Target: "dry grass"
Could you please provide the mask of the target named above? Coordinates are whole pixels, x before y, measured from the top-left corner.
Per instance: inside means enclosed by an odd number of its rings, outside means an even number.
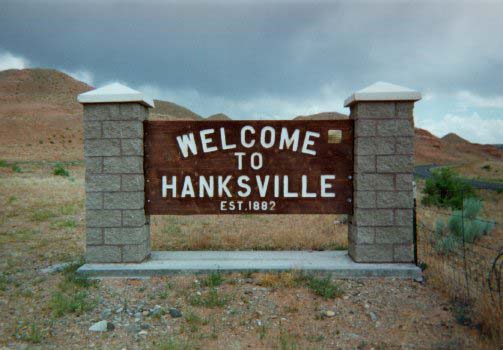
[[[479,161],[466,163],[458,166],[452,167],[462,175],[462,176],[481,180],[497,182],[503,182],[503,161],[499,160],[488,160],[484,161]]]
[[[446,220],[450,214],[450,210],[434,208],[418,208],[418,250],[419,260],[426,265],[425,275],[429,283],[435,286],[453,300],[461,300],[469,304],[466,317],[474,324],[479,324],[483,332],[491,337],[495,344],[503,344],[503,294],[498,294],[491,291],[488,284],[494,260],[503,250],[503,194],[492,191],[480,190],[476,192],[484,201],[484,208],[481,216],[485,219],[497,222],[495,228],[487,235],[483,236],[473,244],[467,244],[464,251],[461,245],[450,254],[442,254],[436,251],[432,244],[433,232],[437,219]],[[418,188],[423,188],[421,183]]]
[[[385,279],[361,281],[337,281],[346,293],[335,299],[323,297],[332,285],[323,280],[299,284],[296,272],[272,274],[237,274],[224,276],[224,282],[208,284],[202,276],[179,276],[146,280],[103,280],[95,287],[83,290],[69,282],[64,274],[42,275],[37,269],[57,262],[77,260],[84,252],[83,169],[81,165],[69,166],[70,179],[52,175],[53,163],[21,163],[22,173],[16,173],[9,167],[0,167],[0,312],[4,318],[0,325],[0,346],[40,343],[41,348],[84,348],[92,343],[97,348],[124,348],[136,343],[132,335],[123,324],[113,332],[98,335],[90,334],[88,327],[98,320],[104,305],[113,305],[113,310],[125,302],[132,306],[145,301],[149,307],[159,304],[165,308],[176,307],[184,311],[184,317],[176,320],[167,315],[146,320],[151,326],[147,337],[138,343],[139,348],[159,348],[159,344],[170,345],[168,338],[172,338],[175,345],[186,340],[191,348],[218,349],[234,344],[236,348],[396,348],[397,344],[420,345],[429,348],[439,348],[454,344],[467,348],[482,348],[483,343],[475,333],[467,334],[466,327],[456,324],[450,311],[444,308],[446,301],[425,285],[409,281]],[[153,228],[156,249],[203,249],[259,249],[316,249],[344,245],[346,237],[345,225],[334,225],[335,216],[239,216],[155,217]],[[336,310],[337,316],[330,318],[322,317],[323,310]],[[378,315],[378,322],[371,321],[366,304]],[[123,314],[123,321],[133,322],[133,318]],[[200,290],[201,298],[194,297]]]
[[[261,216],[257,215],[233,215],[219,216],[201,215],[199,216],[164,216],[152,217],[151,223],[152,233],[152,244],[154,250],[312,250],[343,249],[347,248],[347,225],[336,224],[337,215],[298,215],[294,216],[280,215]]]
[[[52,171],[52,163],[21,163],[22,173],[13,173],[10,168],[0,168],[0,247],[0,266],[15,265],[22,259],[27,259],[34,262],[41,258],[48,264],[52,262],[72,260],[83,253],[84,244],[83,199],[84,195],[83,186],[83,172],[81,166],[69,167],[72,178],[66,178],[50,175]],[[7,244],[11,249],[3,249]]]

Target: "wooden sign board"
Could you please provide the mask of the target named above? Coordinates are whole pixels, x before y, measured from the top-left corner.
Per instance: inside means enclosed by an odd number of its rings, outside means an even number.
[[[146,179],[146,210],[148,214],[307,214],[352,213],[353,139],[353,120],[303,120],[299,121],[146,121],[144,125],[145,139],[144,171]]]

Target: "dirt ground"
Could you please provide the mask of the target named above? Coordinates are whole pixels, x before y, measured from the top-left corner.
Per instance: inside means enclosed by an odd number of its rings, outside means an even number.
[[[353,281],[325,280],[293,273],[273,274],[194,275],[136,280],[107,279],[97,282],[83,282],[75,279],[74,273],[77,263],[62,271],[42,274],[41,269],[57,263],[78,261],[84,254],[83,166],[80,162],[65,163],[70,177],[53,176],[54,162],[27,162],[18,164],[19,170],[4,162],[0,168],[0,315],[0,348],[39,349],[245,349],[490,349],[491,345],[477,329],[459,324],[456,320],[455,305],[426,281],[421,283],[407,280],[373,279]],[[278,217],[279,222],[265,216],[219,217],[198,216],[189,220],[182,217],[155,218],[153,227],[154,249],[234,249],[244,242],[249,242],[245,248],[276,249],[325,249],[344,248],[347,243],[345,226],[334,222],[345,218],[334,216]],[[115,330],[99,333],[89,331],[89,327],[102,319],[113,324]],[[196,239],[198,233],[207,238]],[[310,239],[317,232],[317,239]]]

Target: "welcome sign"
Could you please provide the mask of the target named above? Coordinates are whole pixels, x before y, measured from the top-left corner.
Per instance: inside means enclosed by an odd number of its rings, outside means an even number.
[[[145,121],[144,126],[144,167],[146,190],[146,210],[148,214],[265,214],[352,213],[353,137],[353,120],[303,120],[299,121]]]

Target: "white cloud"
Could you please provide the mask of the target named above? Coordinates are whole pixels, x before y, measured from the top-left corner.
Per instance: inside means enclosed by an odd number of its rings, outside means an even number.
[[[344,99],[339,92],[339,89],[333,84],[326,84],[319,89],[316,94],[309,97],[296,98],[266,95],[237,99],[219,96],[206,95],[201,93],[196,90],[186,89],[163,89],[153,85],[143,85],[137,89],[152,98],[167,100],[188,108],[199,114],[206,116],[217,113],[224,113],[235,119],[291,119],[299,115],[306,115],[330,111],[348,112],[343,109],[343,103]]]
[[[83,82],[89,85],[93,86],[94,80],[94,76],[91,72],[86,70],[82,70],[72,71],[62,70],[65,74],[69,75],[75,79]]]
[[[460,91],[456,96],[462,106],[472,107],[489,108],[503,108],[503,95],[490,97],[486,97],[475,94],[468,91]]]
[[[0,54],[0,71],[4,70],[13,69],[23,69],[29,66],[29,61],[25,58],[21,56],[13,55],[12,53],[8,52],[3,52],[1,53]]]
[[[440,137],[448,133],[453,132],[470,141],[483,144],[503,143],[503,135],[501,131],[503,128],[503,119],[482,119],[478,113],[474,113],[470,115],[462,115],[446,114],[439,120],[428,119],[426,120],[418,119],[417,123],[419,127],[424,128],[436,135]]]

